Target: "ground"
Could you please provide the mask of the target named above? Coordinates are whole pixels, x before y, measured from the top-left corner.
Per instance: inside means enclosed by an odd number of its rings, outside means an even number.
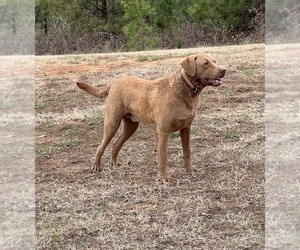
[[[36,227],[38,249],[241,249],[264,250],[264,44],[222,47],[209,47],[181,50],[128,53],[58,56],[41,56],[36,59]],[[77,88],[75,82],[79,79],[98,85],[103,85],[125,75],[133,75],[148,79],[152,79],[166,75],[180,67],[180,61],[186,56],[198,52],[204,52],[209,54],[228,69],[223,85],[217,88],[208,87],[201,93],[198,113],[192,127],[192,160],[197,171],[191,174],[186,173],[183,166],[182,151],[179,133],[172,134],[168,146],[168,171],[173,181],[164,186],[157,180],[155,132],[142,125],[131,139],[126,142],[119,155],[120,166],[112,168],[109,164],[111,144],[107,149],[103,157],[103,172],[93,174],[90,170],[95,151],[102,138],[105,102],[97,100]]]

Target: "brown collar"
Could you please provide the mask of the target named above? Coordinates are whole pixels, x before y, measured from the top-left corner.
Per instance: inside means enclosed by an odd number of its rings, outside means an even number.
[[[191,81],[188,77],[184,69],[182,67],[181,71],[182,75],[185,80],[187,84],[190,88],[191,92],[195,94],[198,90],[198,89]]]

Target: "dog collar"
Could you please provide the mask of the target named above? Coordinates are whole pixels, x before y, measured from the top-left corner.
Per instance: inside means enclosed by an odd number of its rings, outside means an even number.
[[[184,78],[186,82],[189,86],[191,89],[192,93],[196,93],[198,90],[198,89],[189,79],[186,74],[185,70],[182,68],[181,73],[182,71],[183,78]]]

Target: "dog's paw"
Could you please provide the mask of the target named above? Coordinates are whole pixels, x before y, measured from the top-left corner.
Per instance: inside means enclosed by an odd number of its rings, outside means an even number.
[[[122,165],[123,164],[122,160],[120,163],[117,159],[114,159],[112,158],[109,163],[110,167],[118,167]]]
[[[164,175],[160,175],[159,177],[159,181],[163,184],[165,185],[166,184],[171,182],[172,180],[172,178],[168,176]]]
[[[187,173],[191,173],[196,172],[196,168],[193,166],[188,166],[187,168],[186,166],[186,171]]]
[[[93,173],[94,172],[100,172],[101,170],[100,165],[94,164],[93,164],[91,169]]]
[[[110,161],[110,164],[109,162],[110,167],[114,167],[119,166],[119,163],[115,161]]]

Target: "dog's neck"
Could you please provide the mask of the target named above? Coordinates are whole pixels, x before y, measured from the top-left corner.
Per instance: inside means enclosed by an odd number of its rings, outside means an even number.
[[[184,80],[188,87],[190,91],[194,94],[198,92],[201,92],[202,89],[199,89],[196,85],[196,83],[195,85],[191,79],[190,80],[184,69],[182,67],[181,72],[182,77],[183,75]]]
[[[177,81],[171,81],[171,87],[175,93],[176,96],[181,99],[186,103],[186,107],[192,110],[193,108],[194,110],[197,105],[200,93],[202,89],[202,88],[197,87],[197,91],[192,93],[191,86],[189,86],[182,73],[182,69],[179,69],[171,75],[176,74]],[[193,84],[193,89],[196,87],[192,82],[191,80],[190,80],[192,84]]]

